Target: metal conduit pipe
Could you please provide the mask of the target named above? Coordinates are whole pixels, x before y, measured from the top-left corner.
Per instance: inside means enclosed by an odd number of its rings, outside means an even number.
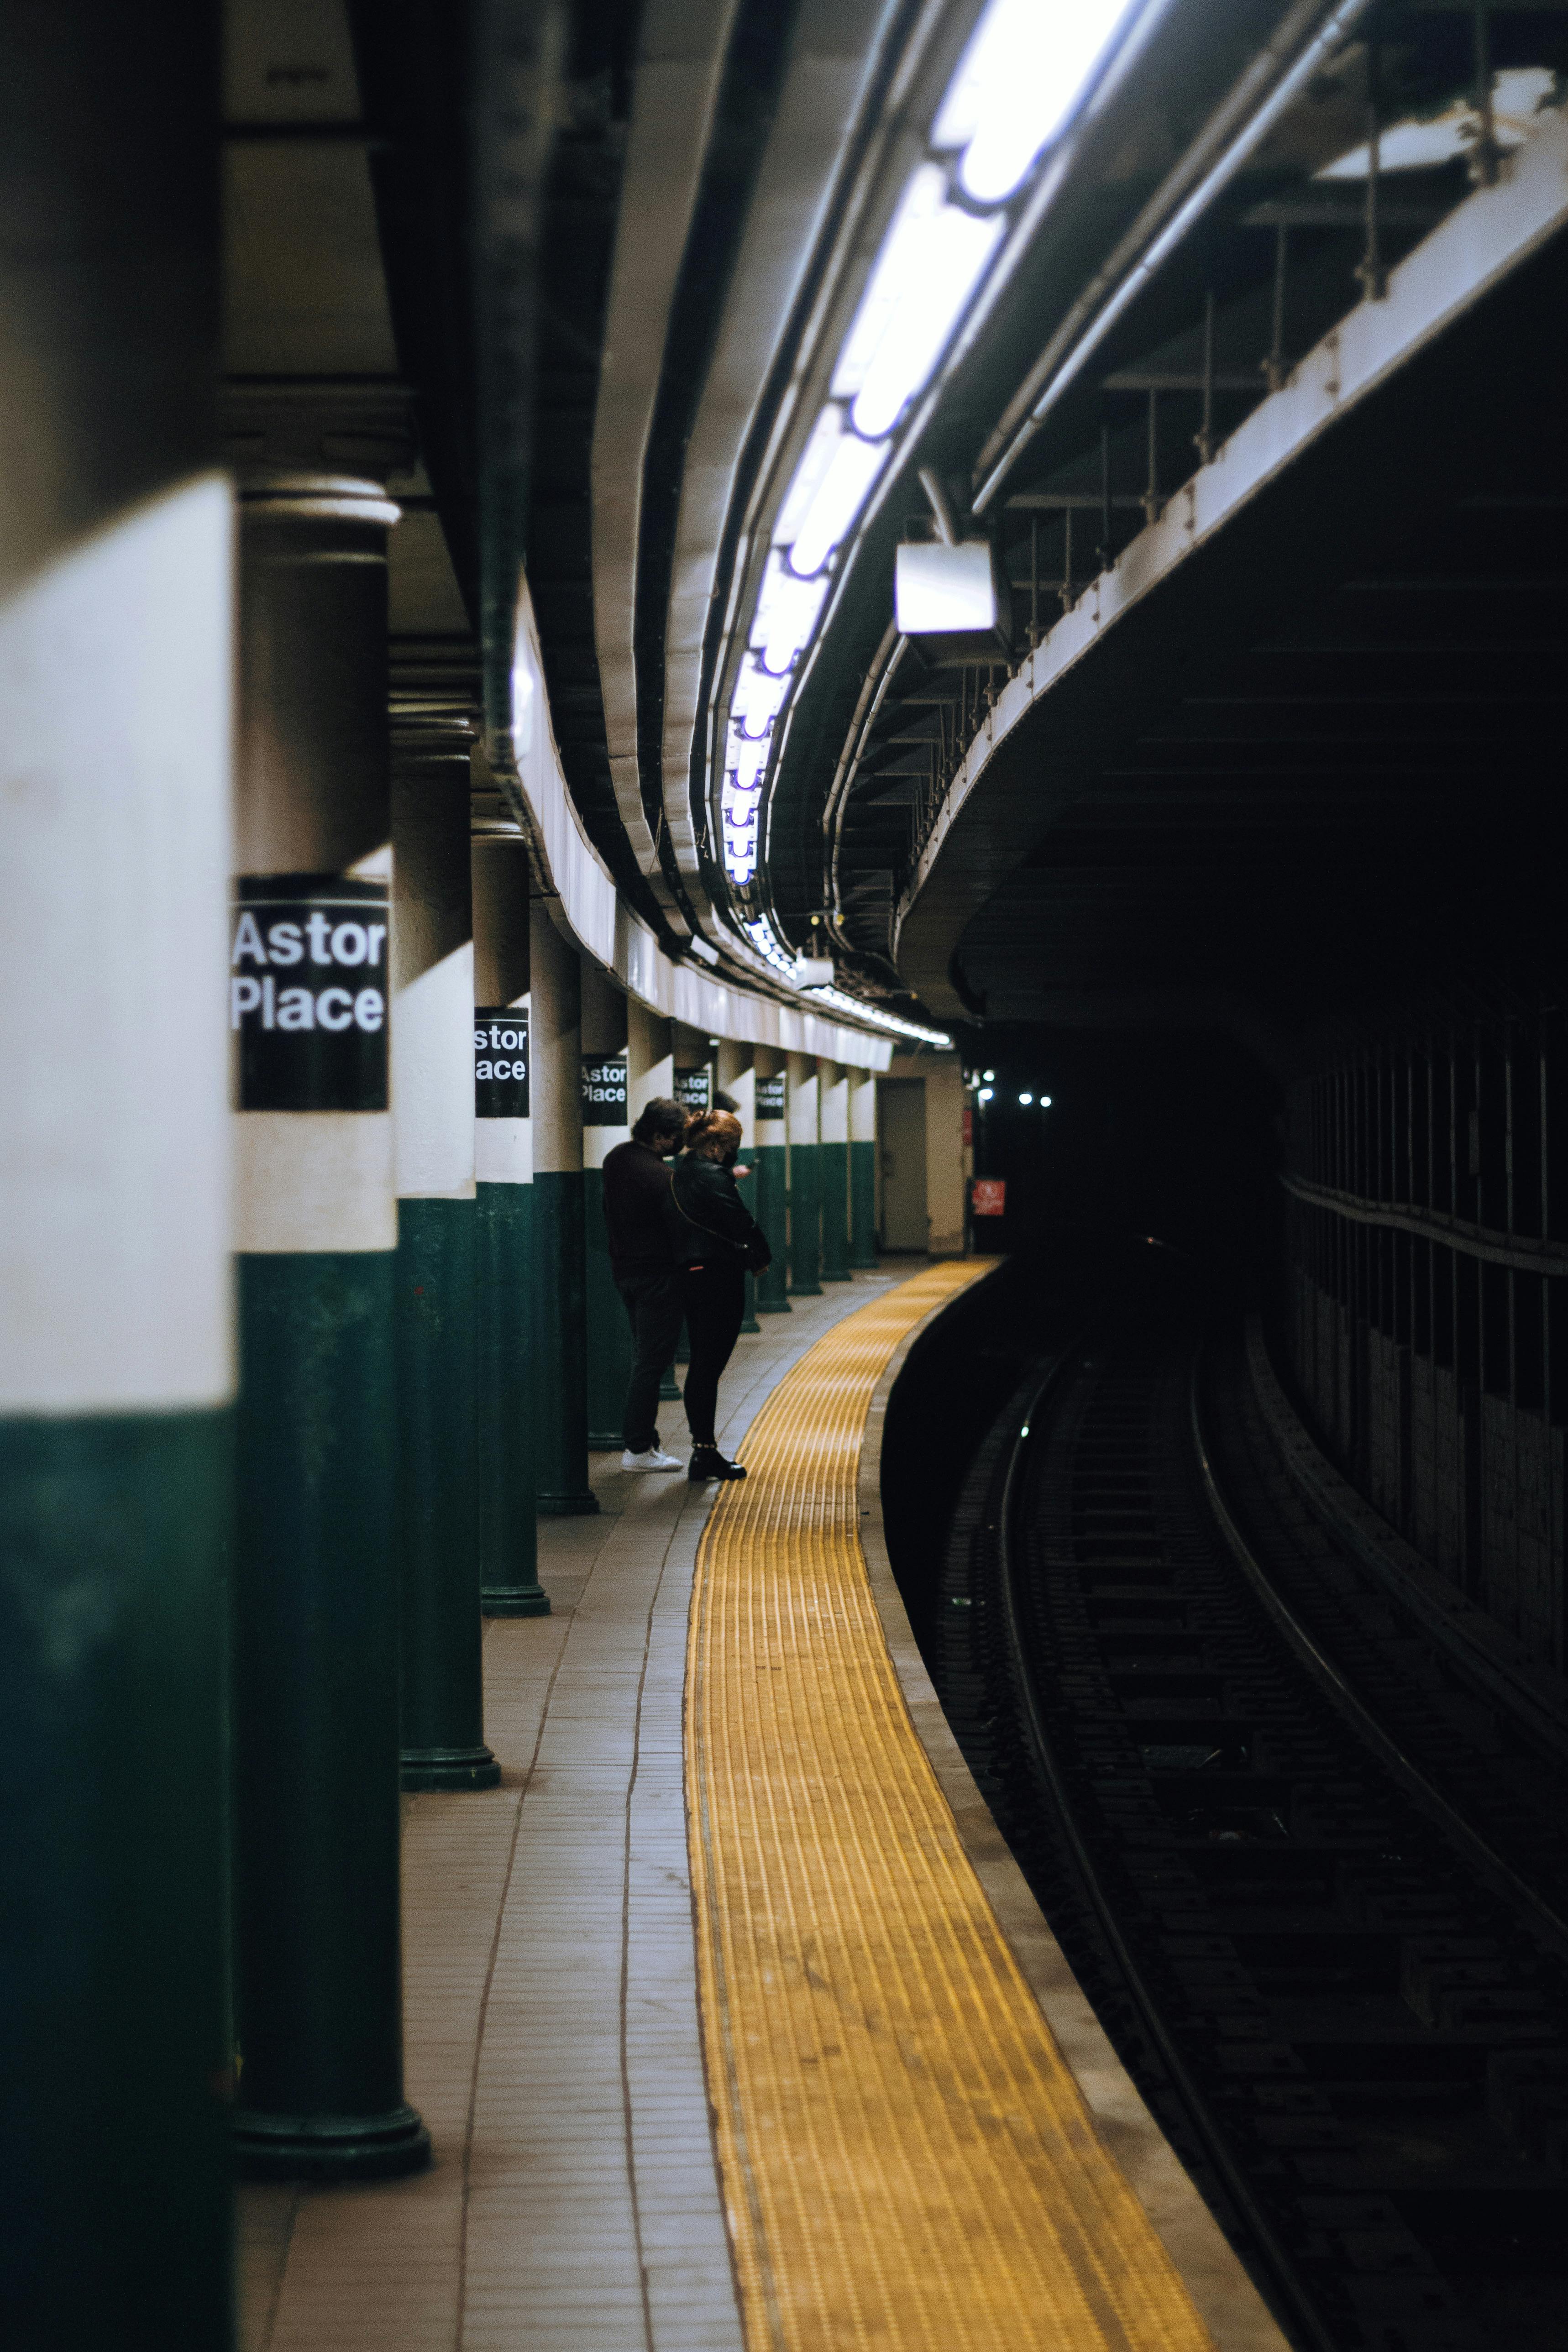
[[[1096,350],[1187,233],[1372,5],[1372,0],[1342,0],[1301,49],[1298,47],[1321,12],[1321,0],[1300,0],[1114,249],[1056,331],[981,455],[973,512],[984,514],[1025,449]]]

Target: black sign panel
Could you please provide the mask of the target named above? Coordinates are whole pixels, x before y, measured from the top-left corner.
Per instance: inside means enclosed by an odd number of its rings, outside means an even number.
[[[711,1108],[712,1073],[710,1065],[676,1066],[673,1073],[674,1098],[679,1106],[689,1114],[705,1111]]]
[[[627,1124],[627,1066],[625,1055],[607,1056],[584,1056],[582,1063],[582,1110],[584,1126],[624,1126]]]
[[[527,1118],[530,1115],[528,1012],[525,1008],[476,1008],[474,1024],[476,1116],[481,1118]]]
[[[247,1110],[381,1111],[388,1108],[389,915],[386,884],[330,876],[289,875],[239,879],[231,920],[230,1025],[237,1043],[237,1107]]]
[[[783,1121],[786,1116],[787,1075],[782,1072],[772,1076],[758,1075],[755,1083],[754,1115],[757,1120]]]

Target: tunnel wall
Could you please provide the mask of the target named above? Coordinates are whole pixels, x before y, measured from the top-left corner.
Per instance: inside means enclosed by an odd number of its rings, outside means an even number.
[[[1298,1391],[1327,1450],[1383,1515],[1438,1570],[1547,1664],[1564,1664],[1564,1423],[1568,1419],[1568,1069],[1561,1013],[1545,1008],[1524,1015],[1444,1021],[1418,1035],[1342,1051],[1290,1091],[1286,1174],[1286,1345]]]

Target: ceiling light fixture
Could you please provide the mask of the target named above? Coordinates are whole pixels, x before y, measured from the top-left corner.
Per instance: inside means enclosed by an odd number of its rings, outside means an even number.
[[[1041,5],[1041,0],[993,0],[968,45],[932,130],[937,149],[963,148],[958,177],[964,193],[979,204],[999,203],[1016,189],[1047,142],[1061,130],[1112,37],[1130,12],[1131,0],[1073,0],[1073,5]]]
[[[731,882],[744,887],[756,876],[763,788],[779,736],[779,722],[823,613],[843,548],[892,457],[899,422],[928,384],[992,264],[1013,217],[1008,208],[1042,150],[1065,125],[1116,34],[1142,0],[1076,0],[1071,9],[1034,0],[990,0],[935,117],[929,152],[905,184],[839,352],[826,399],[804,445],[774,523],[770,553],[725,724],[719,798],[723,862]],[[895,1024],[932,1042],[939,1034]]]

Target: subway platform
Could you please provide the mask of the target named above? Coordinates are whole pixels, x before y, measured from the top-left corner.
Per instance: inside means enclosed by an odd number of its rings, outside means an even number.
[[[504,1769],[496,1790],[406,1800],[404,1872],[408,2086],[436,2146],[428,2173],[374,2187],[241,2189],[243,2352],[815,2352],[865,2347],[1083,2352],[1279,2352],[1284,2340],[1106,2042],[956,1753],[910,1640],[880,1539],[876,1470],[880,1412],[907,1341],[984,1267],[972,1260],[838,1283],[742,1341],[724,1386],[722,1441],[752,1474],[712,1498],[678,1477],[629,1477],[598,1456],[599,1516],[542,1523],[540,1560],[552,1616],[489,1623],[485,1640],[487,1732]]]

